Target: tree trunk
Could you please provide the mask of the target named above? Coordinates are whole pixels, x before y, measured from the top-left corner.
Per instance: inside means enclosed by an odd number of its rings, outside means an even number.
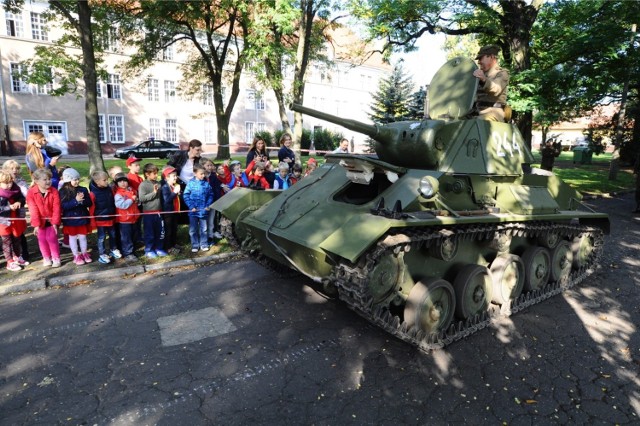
[[[94,50],[93,35],[91,25],[91,9],[89,3],[85,1],[77,1],[78,13],[78,30],[83,57],[82,61],[83,73],[83,77],[85,88],[85,118],[87,139],[88,155],[90,163],[90,173],[100,170],[105,171],[99,138],[99,126],[97,100],[97,82],[96,65]],[[105,123],[105,133],[107,130],[107,123]]]

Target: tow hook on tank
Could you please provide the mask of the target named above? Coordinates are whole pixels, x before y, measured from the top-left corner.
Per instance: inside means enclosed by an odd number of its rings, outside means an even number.
[[[382,196],[375,207],[370,210],[371,215],[382,216],[387,218],[396,219],[404,219],[410,216],[402,212],[402,206],[400,200],[396,200],[393,209],[391,210],[385,208],[385,202]]]

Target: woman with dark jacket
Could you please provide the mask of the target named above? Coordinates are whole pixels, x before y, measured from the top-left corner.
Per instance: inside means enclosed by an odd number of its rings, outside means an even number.
[[[291,168],[295,162],[295,154],[290,148],[292,141],[291,135],[287,133],[283,133],[279,141],[281,147],[278,153],[279,162],[283,162],[287,163]]]
[[[245,165],[248,166],[252,161],[261,162],[265,162],[269,160],[269,155],[264,139],[259,136],[255,136],[251,145],[248,153],[246,157],[246,161]]]

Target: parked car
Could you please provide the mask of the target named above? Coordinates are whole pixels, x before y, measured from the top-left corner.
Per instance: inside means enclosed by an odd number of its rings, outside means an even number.
[[[160,158],[162,159],[167,158],[180,150],[177,145],[167,141],[150,138],[137,144],[122,148],[116,150],[114,157],[118,158],[125,159],[131,156],[134,156],[138,158]]]

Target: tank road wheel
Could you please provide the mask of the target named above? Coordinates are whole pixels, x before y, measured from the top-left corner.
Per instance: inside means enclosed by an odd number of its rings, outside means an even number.
[[[490,270],[493,284],[492,286],[493,294],[492,301],[497,304],[503,305],[517,298],[521,293],[523,288],[525,277],[525,268],[522,260],[518,256],[511,254],[504,254],[495,258],[491,265]]]
[[[429,249],[430,254],[434,257],[441,260],[446,261],[450,261],[456,256],[458,249],[458,245],[457,241],[453,238],[449,237],[444,239],[441,244],[435,246],[431,246]]]
[[[373,303],[378,304],[391,295],[394,294],[398,286],[403,282],[404,270],[404,257],[402,252],[397,255],[390,254],[383,257],[379,260],[369,276],[368,288],[370,293],[373,298]]]
[[[562,241],[551,251],[551,269],[550,273],[552,282],[559,281],[569,276],[571,270],[573,259],[573,253],[570,244],[566,241]]]
[[[542,247],[534,247],[536,246],[527,248],[522,257],[525,268],[525,274],[524,289],[527,291],[537,290],[545,286],[549,280],[551,269],[551,259],[547,250]]]
[[[492,288],[493,284],[491,276],[487,268],[481,265],[473,264],[469,264],[462,268],[457,275],[453,284],[456,296],[456,316],[462,319],[466,319],[487,310],[492,298]]]
[[[584,234],[579,237],[575,238],[572,244],[573,260],[573,266],[578,269],[583,267],[588,264],[589,260],[593,254],[594,248],[594,244],[593,239],[590,235]]]
[[[547,248],[552,249],[557,245],[560,240],[560,238],[559,234],[550,232],[538,237],[537,240],[540,245]]]
[[[406,324],[410,326],[414,326],[426,333],[433,333],[445,330],[449,325],[453,319],[456,303],[453,288],[449,282],[443,279],[434,278],[423,282],[417,282],[411,290],[407,299],[404,311],[404,319]]]

